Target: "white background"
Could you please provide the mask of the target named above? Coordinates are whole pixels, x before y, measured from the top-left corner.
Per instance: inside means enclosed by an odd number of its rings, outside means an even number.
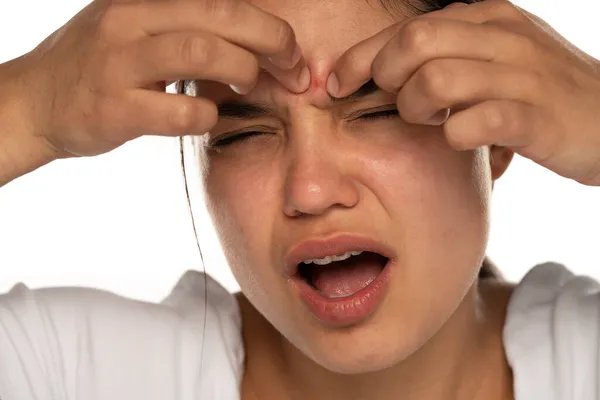
[[[173,139],[142,138],[106,155],[90,159],[75,159],[58,161],[0,188],[0,292],[6,291],[18,281],[33,287],[63,285],[86,285],[110,290],[126,296],[153,301],[160,300],[186,269],[202,269],[193,234],[183,186],[177,142]],[[585,187],[559,177],[518,157],[508,172],[496,185],[492,213],[492,231],[489,254],[510,280],[518,280],[536,263],[552,260],[564,263],[574,271],[600,278],[600,189]],[[67,21],[89,2],[82,0],[43,1],[39,0],[0,1],[0,63],[14,58],[28,51]],[[600,29],[597,18],[600,8],[595,0],[522,0],[515,3],[543,18],[584,51],[600,59]],[[201,203],[201,195],[193,196],[199,228],[199,234],[209,273],[231,290],[237,289]]]

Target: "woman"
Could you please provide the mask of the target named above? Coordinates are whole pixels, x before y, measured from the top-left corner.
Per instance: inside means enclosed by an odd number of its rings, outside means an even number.
[[[427,1],[251,1],[96,1],[32,52],[2,66],[1,112],[0,181],[4,184],[57,158],[98,155],[143,134],[195,135],[207,203],[229,263],[243,291],[234,296],[200,273],[187,273],[163,304],[148,304],[89,289],[30,290],[20,285],[0,298],[0,393],[2,400],[29,399],[552,399],[600,399],[597,383],[600,302],[597,282],[574,276],[558,264],[535,267],[516,288],[495,279],[479,279],[488,237],[488,205],[494,181],[504,174],[515,151],[564,176],[588,185],[600,185],[600,63],[567,43],[539,19],[502,0],[468,4]],[[159,93],[173,80],[191,96]]]

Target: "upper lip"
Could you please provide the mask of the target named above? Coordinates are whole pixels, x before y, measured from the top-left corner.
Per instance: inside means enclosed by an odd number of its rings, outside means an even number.
[[[322,258],[332,255],[337,255],[345,253],[349,251],[365,251],[379,254],[389,259],[394,259],[394,253],[392,249],[386,245],[380,242],[368,237],[352,234],[337,234],[339,235],[319,238],[313,238],[303,241],[292,247],[285,257],[285,271],[287,276],[293,276],[297,273],[299,264],[306,260]]]

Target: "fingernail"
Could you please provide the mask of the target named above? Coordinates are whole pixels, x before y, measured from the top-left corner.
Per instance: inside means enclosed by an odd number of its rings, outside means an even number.
[[[433,116],[423,123],[423,125],[438,126],[439,126],[445,123],[449,117],[450,113],[450,109],[448,108],[449,109],[444,109],[439,111]]]
[[[299,75],[298,81],[299,85],[299,90],[302,92],[306,91],[309,88],[310,84],[310,78],[311,80],[310,71],[307,65],[301,71]]]
[[[230,88],[236,93],[240,95],[244,95],[248,94],[250,90],[247,89],[240,86],[233,85],[229,85]]]
[[[336,74],[333,71],[329,76],[327,80],[327,84],[326,85],[328,93],[332,96],[336,97],[336,96],[339,91],[339,81]]]

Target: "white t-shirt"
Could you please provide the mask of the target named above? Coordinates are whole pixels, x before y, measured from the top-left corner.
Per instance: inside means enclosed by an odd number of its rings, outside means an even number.
[[[241,332],[241,319],[236,298],[212,279],[207,279],[208,296],[205,298],[204,277],[200,272],[188,272],[181,279],[167,299],[158,304],[135,301],[99,290],[78,288],[29,290],[21,284],[0,298],[0,399],[7,400],[239,400],[244,354]],[[545,264],[533,268],[513,292],[509,305],[504,333],[505,349],[514,374],[516,400],[600,400],[600,284],[586,277],[576,277],[559,264]],[[204,311],[208,314],[204,330]]]

